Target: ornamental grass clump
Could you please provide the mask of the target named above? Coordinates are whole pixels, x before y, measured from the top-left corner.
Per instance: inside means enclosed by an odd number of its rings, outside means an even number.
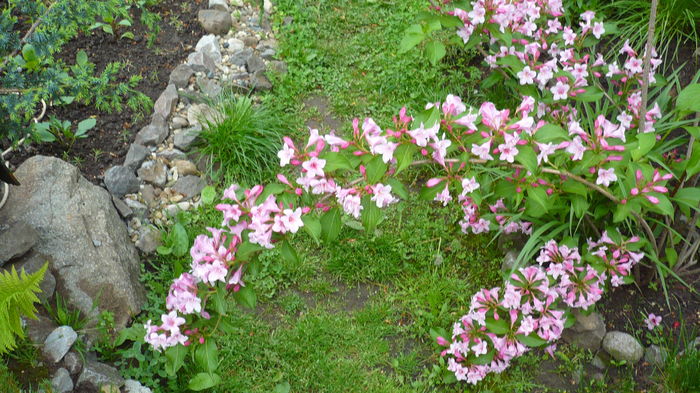
[[[344,214],[360,221],[369,234],[384,219],[384,209],[408,198],[408,190],[396,175],[417,165],[430,165],[436,174],[425,181],[419,196],[442,205],[462,208],[461,230],[465,233],[524,233],[528,239],[502,287],[481,290],[473,296],[468,312],[455,324],[451,335],[436,337],[454,379],[476,384],[489,374],[505,371],[511,360],[538,346],[552,351],[563,330],[575,322],[572,310],[593,308],[605,292],[632,281],[638,265],[653,267],[662,281],[675,267],[668,256],[680,233],[667,234],[669,226],[682,215],[696,223],[700,192],[696,186],[700,165],[699,130],[687,116],[700,111],[700,85],[691,86],[680,92],[671,116],[664,116],[660,105],[646,103],[645,84],[654,82],[660,61],[649,53],[646,59],[627,43],[616,60],[607,62],[596,46],[608,28],[592,11],[582,13],[578,26],[563,26],[560,0],[480,0],[443,9],[438,23],[457,27],[457,35],[467,47],[480,47],[493,73],[516,88],[518,104],[511,108],[499,108],[490,101],[468,108],[458,96],[448,95],[443,102],[432,102],[410,116],[406,107],[382,126],[370,118],[353,120],[351,133],[343,137],[310,129],[308,140],[299,142],[285,136],[277,156],[281,167],[292,167],[269,184],[243,188],[235,184],[224,191],[222,203],[215,206],[223,215],[220,227],[198,236],[191,250],[191,268],[172,283],[160,325],[148,321],[145,341],[166,354],[169,372],[176,373],[191,352],[201,373],[191,379],[190,388],[218,384],[214,341],[230,296],[242,305],[254,306],[255,296],[244,278],[262,249],[278,248],[283,258],[295,262],[299,258],[290,241],[302,229],[318,242],[334,242],[341,232]],[[697,261],[691,257],[681,263],[691,266]],[[676,132],[669,122],[686,127]]]

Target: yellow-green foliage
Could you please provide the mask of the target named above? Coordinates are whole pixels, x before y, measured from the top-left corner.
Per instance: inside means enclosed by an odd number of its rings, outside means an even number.
[[[0,272],[0,355],[14,348],[16,344],[16,336],[22,337],[24,333],[21,324],[20,316],[32,318],[36,318],[35,314],[36,310],[34,303],[40,302],[36,294],[42,291],[38,286],[42,281],[48,264],[45,264],[40,270],[32,274],[27,274],[23,269],[19,274],[13,266],[10,271]]]

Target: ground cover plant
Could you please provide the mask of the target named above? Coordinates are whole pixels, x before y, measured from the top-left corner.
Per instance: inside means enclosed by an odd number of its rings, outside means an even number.
[[[253,261],[255,249],[276,244],[279,255],[290,264],[302,263],[284,236],[304,228],[311,239],[329,242],[340,236],[342,224],[376,235],[377,223],[384,218],[380,209],[407,197],[406,189],[393,175],[416,163],[442,167],[426,183],[421,196],[461,209],[465,216],[460,225],[464,231],[521,231],[533,235],[521,254],[521,261],[537,254],[537,243],[557,235],[563,242],[547,242],[537,259],[541,265],[514,270],[501,303],[499,288],[482,292],[472,300],[471,312],[461,319],[453,339],[441,337],[456,378],[477,382],[488,372],[500,371],[527,347],[540,346],[557,337],[570,318],[560,306],[587,308],[598,300],[604,287],[628,281],[633,265],[643,257],[642,248],[651,258],[661,278],[669,274],[672,262],[659,259],[653,237],[624,239],[617,230],[602,231],[604,217],[614,213],[618,221],[625,221],[621,232],[645,232],[635,228],[637,216],[675,215],[659,207],[672,177],[662,158],[648,158],[649,152],[665,153],[669,146],[636,132],[639,125],[669,132],[685,123],[683,112],[696,112],[689,100],[695,88],[689,88],[676,100],[678,121],[673,125],[653,107],[648,116],[639,113],[647,108],[636,98],[644,79],[637,54],[631,47],[625,52],[627,71],[610,71],[612,66],[576,52],[591,45],[583,37],[599,36],[606,27],[591,14],[583,15],[583,32],[558,34],[559,26],[549,37],[575,47],[563,51],[562,70],[535,62],[524,66],[517,49],[498,52],[489,60],[511,74],[527,94],[512,114],[488,102],[470,112],[457,96],[450,96],[411,118],[403,111],[382,129],[370,119],[354,123],[352,136],[319,135],[312,130],[311,139],[300,142],[287,139],[279,156],[282,162],[302,169],[300,178],[278,177],[278,183],[246,190],[228,189],[224,198],[236,202],[217,206],[224,214],[223,230],[210,229],[211,237],[199,235],[192,250],[192,276],[184,272],[171,289],[162,327],[148,324],[147,340],[159,347],[171,347],[164,352],[172,368],[181,367],[184,358],[177,341],[189,344],[202,372],[190,380],[191,387],[213,386],[222,380],[211,368],[215,351],[210,345],[209,320],[234,333],[240,326],[226,326],[221,297],[230,296],[251,307],[257,297],[249,288],[264,261]],[[591,115],[588,123],[572,125],[570,115],[587,112],[621,115],[620,125]],[[604,71],[621,80],[606,86],[587,86],[590,73]],[[467,29],[482,23],[472,19],[480,13],[473,9],[457,16]],[[289,310],[304,309],[298,296],[289,296],[282,306]],[[587,234],[596,232],[598,241],[589,243],[589,253],[578,250]],[[677,178],[695,175],[687,160],[675,173]],[[497,26],[486,26],[495,39],[510,45],[512,36],[499,36]],[[558,223],[550,224],[542,216],[547,210],[560,215]],[[539,90],[521,81],[538,77]],[[612,102],[600,107],[589,103],[606,97]],[[362,270],[362,275],[382,280],[376,272]],[[696,210],[697,202],[674,201]],[[250,281],[243,281],[242,272],[244,265],[250,274]],[[200,313],[205,318],[194,323],[191,317]],[[472,36],[463,32],[460,38],[469,43]],[[605,90],[621,88],[621,97]],[[337,187],[343,179],[349,182],[348,188]],[[312,194],[330,194],[314,201]],[[348,264],[337,265],[340,275]],[[206,291],[201,299],[194,295],[199,291]],[[557,208],[556,197],[566,210]],[[197,283],[212,284],[212,290]],[[475,347],[463,345],[472,339]],[[179,327],[186,323],[190,333]],[[536,289],[540,294],[525,293]]]

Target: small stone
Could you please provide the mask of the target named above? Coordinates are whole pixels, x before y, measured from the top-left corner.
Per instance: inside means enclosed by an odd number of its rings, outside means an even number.
[[[260,56],[264,59],[267,60],[271,60],[275,58],[276,52],[274,49],[267,49],[263,51]]]
[[[112,201],[120,216],[126,219],[130,218],[133,214],[133,212],[126,203],[119,198],[118,198],[113,195],[112,196]]]
[[[72,391],[74,386],[72,380],[68,371],[63,368],[59,368],[55,373],[51,381],[52,393],[67,393]]]
[[[232,28],[232,22],[231,15],[229,12],[218,10],[200,10],[198,14],[198,20],[206,32],[211,34],[222,35],[226,34]]]
[[[238,52],[244,49],[245,48],[245,44],[242,40],[235,38],[229,38],[226,42],[226,44],[228,44],[227,50],[232,53]]]
[[[69,326],[62,326],[57,328],[52,332],[49,335],[44,342],[43,352],[50,361],[54,363],[57,363],[66,355],[77,338],[77,333]]]
[[[185,176],[190,175],[196,175],[198,172],[195,164],[189,161],[183,160],[174,160],[171,165],[177,169],[179,175]]]
[[[123,166],[114,166],[107,170],[104,177],[104,182],[109,192],[119,197],[121,197],[127,194],[138,192],[139,188],[139,181],[131,169]]]
[[[199,194],[206,185],[206,182],[201,178],[197,176],[184,176],[178,180],[172,188],[174,191],[184,195],[186,199],[190,199],[195,196]]]
[[[194,75],[194,71],[190,65],[184,64],[180,64],[174,68],[170,75],[169,79],[169,83],[174,85],[178,88],[184,88],[188,86],[190,78]]]
[[[260,71],[255,74],[253,80],[254,78],[253,84],[254,82],[254,89],[257,91],[268,91],[272,89],[272,85],[268,78],[266,77],[262,71]]]
[[[113,387],[119,388],[124,385],[124,380],[117,369],[102,363],[94,361],[86,363],[77,383],[77,387],[80,389],[87,389],[96,390],[104,388],[106,386],[111,389]]]
[[[136,216],[143,218],[146,214],[148,210],[147,206],[135,200],[131,199],[125,199],[125,204],[133,211]]]
[[[145,387],[139,382],[135,380],[131,379],[125,381],[124,386],[125,393],[152,393],[151,389],[147,387]]]
[[[144,185],[141,190],[141,194],[143,199],[149,207],[150,206],[154,206],[154,203],[156,199],[155,188],[151,185]]]
[[[261,40],[258,45],[258,49],[263,48],[276,50],[278,46],[277,42],[273,39],[267,39],[265,40]]]
[[[161,243],[161,233],[156,229],[148,226],[143,228],[143,229],[140,233],[138,241],[136,243],[136,247],[144,253],[148,254],[155,252],[157,248]]]
[[[219,39],[213,34],[202,36],[196,45],[195,50],[199,52],[203,52],[210,56],[213,60],[217,63],[221,62],[222,56],[219,43]]]
[[[271,12],[273,8],[273,4],[271,0],[264,0],[263,3],[263,8],[265,12],[269,14]]]
[[[187,64],[190,65],[193,70],[199,72],[215,72],[216,70],[217,60],[208,53],[202,51],[198,51],[188,55],[187,60]]]
[[[135,170],[140,167],[143,162],[151,153],[150,149],[140,144],[133,143],[131,144],[126,156],[123,166],[124,166],[132,170]]]
[[[174,116],[171,122],[171,125],[173,129],[180,129],[188,126],[190,124],[189,123],[185,117],[178,116]]]
[[[138,177],[144,181],[160,187],[164,186],[167,180],[167,168],[163,163],[155,161],[145,161],[142,165],[137,171]]]
[[[246,65],[247,71],[252,74],[253,74],[259,71],[265,70],[266,66],[265,63],[262,58],[257,55],[253,55],[247,60]]]
[[[259,41],[256,37],[252,36],[247,36],[243,38],[243,40],[244,44],[248,47],[256,47]]]
[[[164,119],[168,119],[168,118],[174,109],[178,101],[178,95],[176,87],[174,84],[169,84],[166,88],[161,94],[154,104],[154,113],[163,118]]]
[[[250,48],[245,48],[233,53],[230,58],[230,61],[232,64],[240,67],[245,66],[248,60],[253,54],[253,50]]]
[[[632,336],[626,333],[618,331],[607,332],[604,338],[602,344],[603,349],[617,361],[625,361],[629,364],[635,364],[641,359],[644,353],[644,349],[638,341]]]
[[[157,157],[161,157],[166,160],[171,161],[175,160],[176,159],[186,159],[187,157],[185,153],[177,149],[168,149],[157,153]]]
[[[212,9],[216,9],[222,11],[228,12],[229,10],[228,4],[227,4],[226,0],[209,0],[208,8]]]
[[[159,145],[167,138],[169,131],[164,119],[159,119],[144,127],[137,133],[134,143],[147,146],[150,145]]]
[[[600,313],[594,312],[587,315],[577,309],[573,312],[576,322],[571,328],[567,329],[563,332],[562,337],[565,341],[581,348],[596,351],[600,348],[601,342],[606,334],[606,330],[603,318]]]
[[[6,229],[0,232],[0,267],[10,260],[21,256],[28,252],[36,243],[38,240],[38,234],[34,228],[23,222],[17,222],[12,224]]]
[[[205,78],[198,78],[197,83],[201,91],[207,96],[211,98],[214,98],[220,94],[223,89],[219,83],[211,79]]]
[[[647,362],[655,366],[659,367],[663,366],[666,361],[668,357],[668,350],[665,349],[656,345],[652,345],[645,349],[644,360]]]
[[[201,126],[197,125],[196,127],[192,127],[184,130],[174,135],[173,141],[175,146],[180,149],[185,151],[189,151],[192,146],[199,141],[199,138],[202,131]]]
[[[64,356],[63,363],[64,367],[66,368],[71,375],[77,375],[82,369],[83,362],[80,356],[75,352],[71,351]]]
[[[196,126],[201,124],[212,123],[216,123],[221,116],[221,114],[216,111],[206,104],[194,104],[188,108],[187,116],[188,120],[191,125]]]

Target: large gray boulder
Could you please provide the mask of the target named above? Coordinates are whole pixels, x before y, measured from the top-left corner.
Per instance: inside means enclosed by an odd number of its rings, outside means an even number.
[[[6,205],[0,212],[0,222],[25,222],[37,231],[40,240],[34,245],[33,250],[46,256],[56,280],[56,291],[73,306],[87,315],[96,315],[105,309],[114,312],[116,328],[123,328],[131,316],[139,312],[145,299],[145,291],[139,280],[140,269],[138,255],[128,236],[125,224],[120,218],[112,203],[110,194],[102,188],[94,185],[81,176],[77,168],[57,158],[41,156],[35,156],[25,161],[17,170],[16,174],[22,178],[22,184],[11,193]]]
[[[200,10],[198,14],[198,20],[206,32],[211,34],[222,35],[226,34],[232,28],[232,20],[231,15],[229,12],[213,9],[209,10]]]
[[[94,361],[85,364],[76,384],[79,389],[91,391],[106,391],[110,392],[115,391],[119,391],[119,388],[124,385],[125,381],[121,376],[118,370],[108,365]]]
[[[587,315],[578,310],[574,310],[574,316],[576,320],[575,324],[570,328],[565,330],[562,335],[563,340],[582,349],[587,349],[594,352],[600,348],[601,342],[606,334],[606,327],[602,315],[597,312],[593,312]]]

